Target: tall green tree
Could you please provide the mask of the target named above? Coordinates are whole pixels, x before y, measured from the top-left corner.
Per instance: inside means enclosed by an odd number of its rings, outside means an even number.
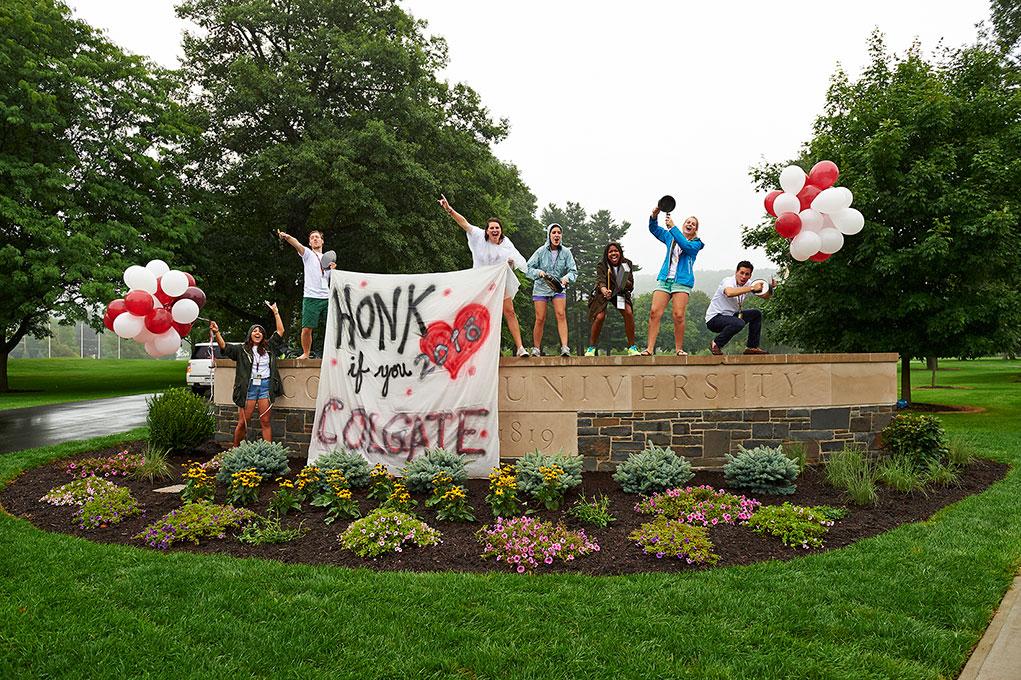
[[[490,216],[499,216],[513,238],[521,228],[534,228],[535,200],[512,166],[495,159],[490,146],[506,137],[507,122],[493,119],[471,87],[441,81],[437,74],[448,62],[444,40],[426,35],[426,27],[391,0],[184,0],[177,13],[200,28],[183,41],[189,110],[205,133],[188,151],[194,171],[191,185],[205,217],[203,246],[196,254],[201,270],[213,278],[207,287],[212,307],[237,332],[264,314],[263,298],[279,301],[285,320],[296,321],[301,302],[301,264],[290,248],[276,244],[270,230],[280,227],[304,242],[311,229],[324,232],[326,250],[336,249],[340,269],[391,273],[435,271],[470,266],[470,255],[463,234],[435,204],[443,192],[464,216],[480,224]]]
[[[1021,345],[1021,274],[1021,207],[1018,180],[1021,175],[1021,100],[1017,72],[996,49],[983,45],[945,51],[926,61],[917,45],[898,58],[888,55],[878,32],[869,40],[870,63],[857,80],[838,70],[832,81],[823,114],[816,120],[813,138],[794,161],[806,168],[822,158],[834,161],[842,172],[838,183],[854,191],[854,205],[867,218],[863,232],[846,238],[843,249],[822,264],[794,262],[769,219],[744,233],[745,246],[764,246],[773,260],[789,268],[789,276],[768,305],[774,338],[814,351],[899,352],[903,361],[902,396],[911,400],[909,361],[913,357],[940,356],[972,357]],[[752,175],[762,190],[772,187],[782,163],[753,168]]]
[[[1016,52],[1021,41],[1021,3],[1017,0],[990,0],[990,7],[991,18],[997,43],[1007,53]]]
[[[6,0],[0,4],[0,65],[0,299],[0,392],[8,390],[7,355],[26,334],[46,336],[51,312],[66,320],[85,319],[97,324],[104,303],[116,296],[125,266],[156,256],[168,257],[192,238],[194,227],[182,202],[174,157],[178,147],[188,139],[189,130],[170,96],[175,85],[169,74],[138,57],[127,55],[90,26],[73,18],[67,6],[54,0]]]

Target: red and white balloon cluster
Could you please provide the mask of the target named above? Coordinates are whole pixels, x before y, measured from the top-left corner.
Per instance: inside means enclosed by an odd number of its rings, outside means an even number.
[[[807,175],[799,166],[790,165],[780,173],[780,190],[770,192],[765,199],[765,210],[776,218],[775,229],[783,237],[790,240],[790,253],[795,260],[822,262],[841,249],[844,243],[844,236],[857,234],[864,227],[864,218],[858,210],[850,207],[853,199],[852,192],[845,187],[833,186],[839,175],[839,170],[833,162],[826,160],[816,163]]]
[[[124,297],[113,300],[108,306],[104,316],[104,325],[120,337],[127,339],[132,338],[144,345],[147,353],[154,357],[175,354],[181,345],[182,338],[187,336],[202,307],[206,301],[205,293],[195,285],[195,278],[186,272],[171,270],[163,260],[152,260],[145,267],[132,265],[125,270],[123,277],[129,291]]]

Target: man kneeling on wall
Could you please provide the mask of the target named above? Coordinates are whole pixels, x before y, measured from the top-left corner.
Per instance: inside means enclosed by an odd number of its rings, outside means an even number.
[[[762,317],[761,311],[754,309],[742,309],[743,303],[749,294],[759,294],[764,298],[769,298],[776,281],[771,281],[769,290],[763,294],[763,281],[757,281],[751,285],[747,285],[753,273],[753,265],[748,261],[740,261],[737,266],[735,274],[722,280],[712,298],[705,317],[708,329],[718,334],[709,346],[713,355],[722,355],[724,346],[747,325],[748,329],[747,346],[743,354],[754,355],[769,353],[760,348]]]

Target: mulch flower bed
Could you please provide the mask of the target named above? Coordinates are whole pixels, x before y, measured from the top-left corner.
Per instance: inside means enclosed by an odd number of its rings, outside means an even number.
[[[748,526],[722,524],[709,528],[709,536],[720,559],[716,566],[747,564],[773,559],[787,559],[838,548],[908,523],[927,519],[940,508],[983,490],[1006,475],[1008,465],[979,459],[962,471],[958,485],[929,488],[923,493],[905,494],[878,485],[879,503],[872,507],[853,506],[840,492],[825,484],[821,468],[809,468],[797,481],[797,492],[791,496],[754,496],[765,505],[789,503],[845,507],[849,512],[824,535],[825,547],[818,549],[789,548],[773,537],[754,534]],[[230,536],[198,545],[175,545],[171,550],[273,559],[285,562],[410,571],[511,572],[506,564],[480,558],[482,547],[474,533],[494,520],[484,500],[488,489],[488,480],[467,480],[468,499],[479,522],[469,524],[437,521],[434,510],[426,508],[421,496],[415,514],[442,533],[442,544],[433,547],[413,548],[375,559],[360,558],[340,545],[337,538],[350,522],[324,523],[325,510],[303,504],[303,512],[287,514],[282,525],[290,528],[302,523],[310,532],[290,543],[250,546]],[[147,525],[183,504],[178,495],[154,493],[153,489],[182,482],[180,475],[187,460],[205,461],[220,449],[211,443],[188,455],[170,457],[175,478],[152,484],[132,478],[112,477],[114,483],[128,487],[145,512],[111,527],[88,530],[79,529],[71,507],[49,505],[38,500],[49,491],[72,480],[64,471],[68,459],[28,470],[0,493],[0,506],[9,513],[24,518],[40,529],[73,535],[99,542],[145,547],[141,540],[132,538]],[[539,511],[538,518],[562,522],[572,529],[582,528],[601,550],[568,563],[558,561],[538,568],[537,573],[572,572],[599,575],[684,571],[701,568],[676,559],[660,559],[644,554],[627,536],[652,517],[633,511],[641,497],[624,493],[608,473],[584,473],[582,486],[568,493],[563,509],[569,508],[580,495],[604,494],[611,499],[611,513],[618,519],[607,530],[583,525],[561,511]],[[700,472],[686,485],[726,488],[722,472]],[[260,487],[258,502],[249,508],[262,514],[278,484],[270,481]],[[87,455],[98,456],[142,450],[139,442]],[[365,498],[365,490],[353,491],[364,515],[379,504]],[[220,484],[215,501],[223,504],[225,490]],[[300,469],[293,461],[289,478],[294,478]],[[742,490],[727,489],[740,495]]]

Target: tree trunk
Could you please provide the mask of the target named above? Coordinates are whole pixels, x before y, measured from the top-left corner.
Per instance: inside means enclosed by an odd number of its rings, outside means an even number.
[[[901,398],[911,404],[911,389],[910,356],[906,355],[902,355],[901,360],[902,371],[901,378]]]
[[[935,388],[936,386],[938,366],[938,357],[930,356],[926,358],[927,369],[931,372],[931,387]]]
[[[2,347],[0,347],[0,393],[4,393],[9,392],[8,371],[8,359],[9,353]]]

